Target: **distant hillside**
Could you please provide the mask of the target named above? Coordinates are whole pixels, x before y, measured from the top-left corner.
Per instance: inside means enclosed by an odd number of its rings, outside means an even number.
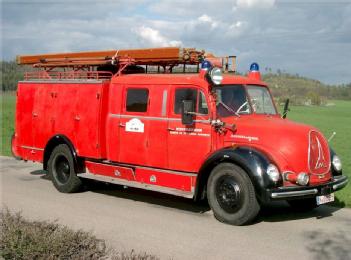
[[[15,90],[17,87],[17,83],[19,80],[23,80],[23,76],[24,68],[20,66],[17,65],[15,61],[1,61],[0,64],[0,76],[2,87],[2,91]]]
[[[273,94],[276,99],[280,102],[284,100],[289,97],[293,104],[308,104],[319,105],[325,103],[327,99],[351,100],[351,83],[346,85],[328,85],[324,84],[317,80],[311,79],[297,75],[294,75],[286,73],[281,73],[269,73],[263,75],[263,80],[268,83]]]
[[[263,74],[263,80],[269,84],[273,94],[279,103],[283,102],[288,96],[293,104],[312,104],[317,105],[325,103],[329,99],[351,100],[351,84],[338,86],[326,85],[316,80],[310,79],[296,75],[285,73],[281,73],[279,70],[275,73],[265,70],[270,73]],[[23,79],[23,73],[25,69],[23,66],[18,66],[15,61],[0,61],[0,79],[2,79],[2,91],[10,91],[16,90],[18,81]]]

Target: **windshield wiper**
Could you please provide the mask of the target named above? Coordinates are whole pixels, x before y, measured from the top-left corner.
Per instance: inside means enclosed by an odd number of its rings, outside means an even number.
[[[239,116],[239,112],[240,112],[242,108],[248,104],[248,101],[246,101],[237,109],[238,110],[234,113]]]
[[[221,101],[219,101],[219,105],[220,104],[230,112],[239,117],[241,116],[235,111],[228,106],[224,103]]]

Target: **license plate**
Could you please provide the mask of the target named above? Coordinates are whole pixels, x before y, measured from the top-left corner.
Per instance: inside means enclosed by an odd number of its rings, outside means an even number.
[[[325,204],[326,203],[333,202],[334,200],[334,193],[332,193],[327,195],[317,196],[316,199],[317,205]]]

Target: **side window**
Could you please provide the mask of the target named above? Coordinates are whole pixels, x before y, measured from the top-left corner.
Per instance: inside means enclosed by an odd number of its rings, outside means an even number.
[[[194,104],[194,107],[197,103],[197,91],[196,89],[186,88],[178,88],[180,89],[176,89],[175,94],[174,113],[177,114],[181,114],[181,109],[183,100],[192,100]]]
[[[198,113],[202,114],[206,114],[207,116],[208,112],[208,106],[205,95],[202,91],[200,91],[199,96],[198,109]]]
[[[148,101],[149,95],[149,90],[147,89],[134,89],[130,88],[132,89],[127,89],[126,107],[126,111],[131,112],[146,112],[147,110]]]

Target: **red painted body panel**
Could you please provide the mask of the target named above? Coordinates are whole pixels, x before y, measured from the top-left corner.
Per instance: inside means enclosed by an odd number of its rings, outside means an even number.
[[[121,166],[104,164],[103,163],[99,163],[88,161],[85,162],[86,166],[90,173],[107,176],[109,177],[118,178],[130,181],[135,181],[135,173],[133,168]]]
[[[258,115],[246,115],[239,117],[235,117],[225,118],[226,122],[236,124],[237,128],[235,133],[227,132],[225,139],[227,146],[234,145],[243,145],[253,147],[264,152],[279,168],[281,172],[291,172],[297,174],[301,172],[310,173],[308,160],[309,142],[309,135],[310,131],[319,131],[312,127],[294,122],[287,119],[282,119],[278,116]],[[311,184],[314,184],[328,181],[331,177],[330,166],[330,159],[329,150],[325,138],[319,133],[320,139],[324,146],[324,153],[326,157],[326,164],[329,170],[325,171],[323,175],[318,176],[314,175],[311,176]],[[286,183],[290,185],[292,183]]]
[[[42,161],[43,150],[50,139],[56,135],[62,135],[68,138],[74,146],[78,155],[83,157],[94,158],[101,158],[106,155],[105,148],[105,121],[107,110],[107,104],[102,101],[103,90],[108,91],[108,86],[106,82],[88,83],[60,83],[20,82],[18,86],[18,97],[16,111],[16,129],[17,143],[19,150],[19,156],[27,160]],[[39,158],[36,154],[40,154]]]

